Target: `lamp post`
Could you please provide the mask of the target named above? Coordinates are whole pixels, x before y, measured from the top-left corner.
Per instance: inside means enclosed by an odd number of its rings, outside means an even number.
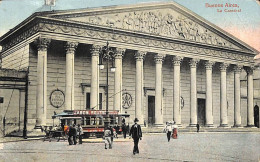
[[[106,115],[108,118],[108,103],[109,97],[108,93],[109,80],[108,81],[109,73],[108,69],[109,67],[109,60],[112,59],[112,63],[111,72],[115,72],[114,62],[114,58],[113,56],[114,52],[112,48],[110,46],[109,48],[109,43],[107,42],[106,46],[102,48],[101,52],[100,53],[100,62],[99,66],[101,70],[104,69],[103,59],[106,59]]]

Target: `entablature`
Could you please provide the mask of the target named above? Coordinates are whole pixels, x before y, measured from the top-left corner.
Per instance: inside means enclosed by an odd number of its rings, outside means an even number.
[[[38,17],[38,19],[34,21],[34,25],[27,26],[22,33],[8,42],[3,43],[3,52],[2,56],[8,55],[9,49],[24,41],[28,39],[32,36],[36,34],[53,39],[64,41],[79,41],[79,43],[88,43],[92,44],[94,42],[110,41],[110,45],[115,44],[115,47],[130,47],[137,50],[140,49],[145,49],[149,52],[162,53],[170,55],[176,55],[177,52],[184,57],[190,57],[207,58],[217,60],[226,61],[230,63],[233,62],[237,62],[246,64],[250,64],[254,62],[254,58],[255,54],[253,52],[245,51],[223,47],[199,43],[200,42],[192,42],[184,40],[173,39],[168,37],[162,36],[156,35],[158,36],[142,33],[134,32],[117,28],[113,28],[90,24],[71,22],[67,20],[51,19],[43,17]]]

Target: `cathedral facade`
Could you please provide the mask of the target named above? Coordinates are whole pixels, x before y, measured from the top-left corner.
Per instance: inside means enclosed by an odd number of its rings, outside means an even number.
[[[38,12],[29,17],[17,26],[1,37],[0,42],[2,46],[2,68],[9,69],[28,69],[28,83],[27,110],[28,124],[34,126],[51,125],[53,112],[59,113],[65,110],[83,110],[87,109],[106,110],[106,98],[108,94],[108,109],[130,114],[130,119],[138,118],[141,124],[145,123],[149,127],[162,127],[166,121],[173,120],[181,127],[194,127],[197,123],[206,127],[229,127],[254,126],[254,108],[255,104],[253,83],[254,57],[259,52],[216,26],[187,9],[173,2],[166,2],[162,3],[152,3],[137,5],[117,6],[100,8],[42,12]],[[240,74],[244,71],[247,75],[247,95],[245,99],[241,98]],[[106,47],[109,47],[110,59],[102,57]],[[100,66],[109,63],[104,69]],[[106,71],[112,67],[114,71]]]

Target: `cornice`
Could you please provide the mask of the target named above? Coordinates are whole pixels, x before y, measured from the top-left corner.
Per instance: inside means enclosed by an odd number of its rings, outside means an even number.
[[[35,33],[41,32],[54,33],[64,35],[68,35],[81,37],[88,38],[93,38],[119,42],[158,48],[167,49],[175,51],[189,52],[194,53],[201,55],[206,55],[211,57],[227,59],[235,60],[239,61],[254,62],[252,53],[238,51],[234,49],[230,49],[197,43],[180,40],[172,39],[166,37],[149,35],[147,34],[128,31],[127,30],[113,29],[107,27],[103,27],[95,25],[88,24],[76,23],[65,20],[50,19],[42,17],[30,28],[10,42],[9,44],[4,45],[4,51],[10,48],[16,44],[25,40]]]

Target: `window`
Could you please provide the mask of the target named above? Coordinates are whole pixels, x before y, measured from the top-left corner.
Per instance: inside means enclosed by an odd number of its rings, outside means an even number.
[[[86,109],[90,109],[90,93],[86,93]]]
[[[102,100],[103,102],[102,97],[102,93],[99,93],[99,101],[100,105],[99,106],[99,110],[102,110],[102,102],[103,104]]]

